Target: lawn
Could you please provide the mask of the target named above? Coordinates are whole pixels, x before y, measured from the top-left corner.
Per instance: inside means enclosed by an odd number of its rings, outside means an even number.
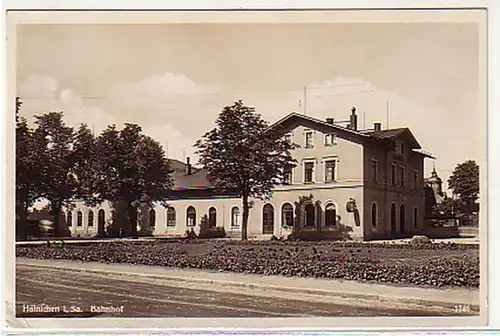
[[[182,240],[180,241],[131,241],[90,243],[20,246],[16,248],[16,256],[23,257],[45,259],[67,259],[108,263],[124,263],[183,268],[206,269],[220,271],[273,275],[326,278],[428,286],[479,287],[479,251],[477,245],[434,243],[423,245],[399,244],[374,244],[330,242],[286,242],[276,241],[242,242],[236,241]]]

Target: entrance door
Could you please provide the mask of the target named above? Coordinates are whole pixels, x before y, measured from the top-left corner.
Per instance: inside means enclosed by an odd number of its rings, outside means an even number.
[[[270,204],[266,204],[263,208],[263,218],[262,216],[263,221],[262,225],[263,225],[262,233],[265,234],[273,234],[274,232],[274,209],[272,205]]]
[[[105,211],[102,209],[101,208],[98,212],[98,234],[99,236],[103,236],[105,233]]]

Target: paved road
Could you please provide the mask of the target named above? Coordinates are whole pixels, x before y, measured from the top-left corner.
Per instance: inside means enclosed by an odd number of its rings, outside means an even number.
[[[246,295],[173,287],[159,283],[147,283],[130,280],[107,279],[103,277],[93,277],[85,272],[61,271],[56,269],[33,267],[25,265],[17,265],[16,274],[16,304],[18,313],[28,306],[44,304],[54,310],[60,311],[47,314],[54,317],[62,316],[63,310],[83,313],[83,316],[110,317],[296,317],[357,316],[419,316],[440,315],[437,313],[411,310],[358,307],[347,305],[338,305],[316,302],[312,302]],[[96,307],[115,308],[115,312],[108,311],[101,314],[95,311],[91,314],[92,306]],[[36,317],[44,315],[25,312],[26,317]]]

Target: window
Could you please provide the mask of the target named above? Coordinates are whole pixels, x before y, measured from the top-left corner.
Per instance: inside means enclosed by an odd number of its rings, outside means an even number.
[[[396,173],[396,166],[397,165],[393,164],[391,166],[391,181],[392,185],[396,185],[397,184]]]
[[[315,209],[313,204],[310,203],[305,206],[305,226],[311,227],[310,226],[314,227],[315,225]]]
[[[209,216],[208,221],[209,227],[216,227],[216,218],[217,212],[215,208],[213,207],[212,206],[209,210]]]
[[[266,204],[263,208],[263,218],[262,216],[263,222],[263,226],[262,233],[265,234],[273,234],[274,230],[274,209],[272,205],[270,204]]]
[[[83,225],[83,213],[80,211],[78,211],[77,214],[77,226],[80,227]]]
[[[395,234],[396,232],[396,205],[393,203],[392,202],[391,209],[391,230],[392,234]]]
[[[287,134],[286,133],[284,138],[286,142],[291,143],[292,143],[292,134],[290,133]]]
[[[336,224],[336,219],[337,215],[336,213],[336,209],[335,205],[330,203],[325,208],[325,226],[335,226]]]
[[[150,228],[154,228],[155,227],[156,217],[156,211],[154,209],[150,209],[148,213],[149,225]]]
[[[305,162],[304,165],[304,182],[307,183],[313,183],[314,181],[314,162]]]
[[[404,166],[400,166],[399,168],[400,172],[399,176],[400,178],[400,184],[401,186],[405,186],[405,181],[406,177],[405,174],[406,170]]]
[[[176,213],[175,208],[171,207],[168,207],[167,212],[167,226],[170,227],[175,227],[176,225]]]
[[[372,178],[372,182],[378,182],[378,161],[374,159],[373,158],[371,166]]]
[[[376,227],[377,225],[377,220],[378,216],[377,215],[377,205],[374,201],[374,203],[372,203],[371,212],[371,222],[373,227]]]
[[[333,160],[326,160],[325,163],[325,182],[331,182],[336,180],[336,159],[331,159]]]
[[[193,206],[189,206],[187,209],[186,213],[187,215],[187,221],[186,225],[189,226],[195,226],[196,224],[196,211],[194,207]]]
[[[312,148],[314,147],[313,140],[313,132],[311,131],[306,131],[305,134],[305,148]]]
[[[231,226],[234,227],[239,227],[240,223],[240,211],[238,207],[233,207],[231,211]]]
[[[67,226],[70,227],[72,226],[72,213],[73,212],[69,211],[67,213],[67,219],[66,217],[67,222]]]
[[[400,207],[400,233],[403,234],[405,233],[405,224],[406,220],[405,215],[405,206],[402,204]]]
[[[399,155],[404,155],[405,153],[405,144],[402,142],[397,142],[396,145],[396,153]]]
[[[284,184],[292,184],[293,182],[293,173],[292,175],[293,168],[289,167],[290,168],[285,168],[284,177]]]
[[[289,203],[287,203],[282,206],[282,226],[285,227],[292,227],[293,225],[294,219],[293,206]]]
[[[418,177],[418,171],[415,170],[413,173],[413,186],[414,188],[418,188],[419,185],[418,180],[419,180]]]
[[[414,207],[413,216],[413,225],[414,229],[418,229],[418,207]]]
[[[93,227],[94,223],[94,214],[92,210],[89,210],[88,215],[88,227]]]
[[[335,146],[336,144],[336,135],[334,134],[325,134],[325,146]]]

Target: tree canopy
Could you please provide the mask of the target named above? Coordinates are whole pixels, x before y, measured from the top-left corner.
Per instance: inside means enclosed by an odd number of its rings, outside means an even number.
[[[479,167],[474,160],[469,160],[457,165],[452,174],[448,180],[449,189],[451,189],[454,195],[458,197],[466,206],[471,207],[478,198],[479,192]]]
[[[215,127],[194,144],[198,149],[197,153],[200,157],[199,163],[207,170],[209,179],[216,189],[225,191],[236,190],[241,194],[243,205],[242,239],[247,240],[247,225],[250,206],[249,197],[264,198],[269,197],[271,191],[276,184],[283,183],[288,179],[289,173],[295,165],[295,161],[289,152],[297,146],[285,140],[280,129],[276,128],[271,129],[268,124],[254,108],[245,105],[239,100],[223,109],[217,118]]]

